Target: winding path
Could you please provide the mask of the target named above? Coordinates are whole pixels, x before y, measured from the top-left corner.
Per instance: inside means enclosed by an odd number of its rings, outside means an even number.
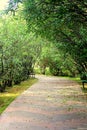
[[[78,84],[73,81],[63,78],[52,77],[42,76],[37,76],[37,77],[39,80],[36,84],[32,85],[32,87],[27,90],[20,96],[8,106],[8,107],[0,117],[0,130],[87,130],[87,99],[85,95],[82,92]]]

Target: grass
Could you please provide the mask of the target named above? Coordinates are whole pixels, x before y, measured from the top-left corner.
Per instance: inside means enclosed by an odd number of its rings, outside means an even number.
[[[85,83],[85,87],[83,89],[82,83],[79,77],[75,78],[68,78],[75,81],[79,83],[81,87],[81,88],[85,95],[87,95],[87,83]]]
[[[82,90],[84,93],[87,93],[87,85],[86,84],[84,89],[83,87]]]
[[[0,114],[4,111],[11,102],[23,92],[27,89],[32,85],[37,82],[37,79],[31,78],[23,82],[19,85],[14,85],[13,87],[9,87],[5,89],[7,90],[3,93],[0,93]]]
[[[64,78],[75,81],[76,82],[80,85],[82,90],[85,95],[87,95],[87,83],[83,84],[86,86],[83,88],[81,79],[79,78],[81,77],[70,77],[66,76],[62,76],[60,77]]]

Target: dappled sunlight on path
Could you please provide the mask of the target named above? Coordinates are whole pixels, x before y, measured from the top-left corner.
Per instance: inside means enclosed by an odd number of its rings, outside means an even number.
[[[30,88],[26,91],[13,102],[0,117],[0,130],[87,130],[87,98],[81,90],[79,85],[73,81],[63,78],[52,77],[42,76],[37,76],[38,80],[39,79],[38,83],[35,84]],[[3,124],[4,122],[4,126]]]

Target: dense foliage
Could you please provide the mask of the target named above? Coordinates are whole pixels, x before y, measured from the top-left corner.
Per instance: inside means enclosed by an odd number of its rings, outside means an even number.
[[[87,1],[85,0],[82,1],[74,0],[72,2],[69,0],[47,0],[26,0],[24,1],[25,9],[25,17],[28,23],[29,29],[31,26],[31,30],[35,30],[33,31],[37,33],[35,34],[39,34],[44,37],[54,42],[56,42],[56,46],[62,50],[68,53],[73,58],[75,65],[76,65],[79,72],[81,74],[86,72],[87,73],[87,40]]]
[[[73,77],[77,75],[78,74],[76,66],[75,67],[74,61],[71,56],[67,53],[65,53],[56,47],[53,43],[47,42],[42,46],[42,49],[38,62],[41,72],[41,73],[46,74],[47,74],[47,70],[46,72],[47,68],[48,68],[50,72],[50,74],[57,76],[73,76]]]
[[[21,18],[17,17],[19,16],[12,17],[14,16],[4,16],[4,17],[0,19],[0,91],[4,91],[5,87],[8,86],[10,87],[11,86],[14,84],[17,84],[24,80],[28,79],[31,72],[33,72],[33,68],[36,60],[41,50],[38,42],[40,38],[33,38],[33,34],[27,33],[27,30],[26,21]]]
[[[45,74],[46,72],[46,68],[48,67],[52,75],[65,75],[74,76],[78,74],[78,72],[81,76],[83,75],[87,75],[87,4],[86,0],[81,1],[75,0],[72,1],[68,0],[33,0],[9,0],[9,5],[7,9],[4,11],[8,14],[6,15],[4,14],[0,19],[0,91],[4,91],[5,87],[8,86],[12,86],[12,84],[17,84],[24,80],[28,78],[30,73],[34,71],[34,66],[35,64],[39,65],[40,68],[42,73]]]

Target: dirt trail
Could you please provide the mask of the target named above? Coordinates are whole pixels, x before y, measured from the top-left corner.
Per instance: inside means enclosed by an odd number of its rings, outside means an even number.
[[[30,88],[26,91],[14,101],[9,106],[0,117],[0,130],[87,130],[87,98],[82,92],[78,84],[73,81],[63,78],[51,77],[41,76],[37,76],[38,80],[39,79],[38,83],[35,84]]]

